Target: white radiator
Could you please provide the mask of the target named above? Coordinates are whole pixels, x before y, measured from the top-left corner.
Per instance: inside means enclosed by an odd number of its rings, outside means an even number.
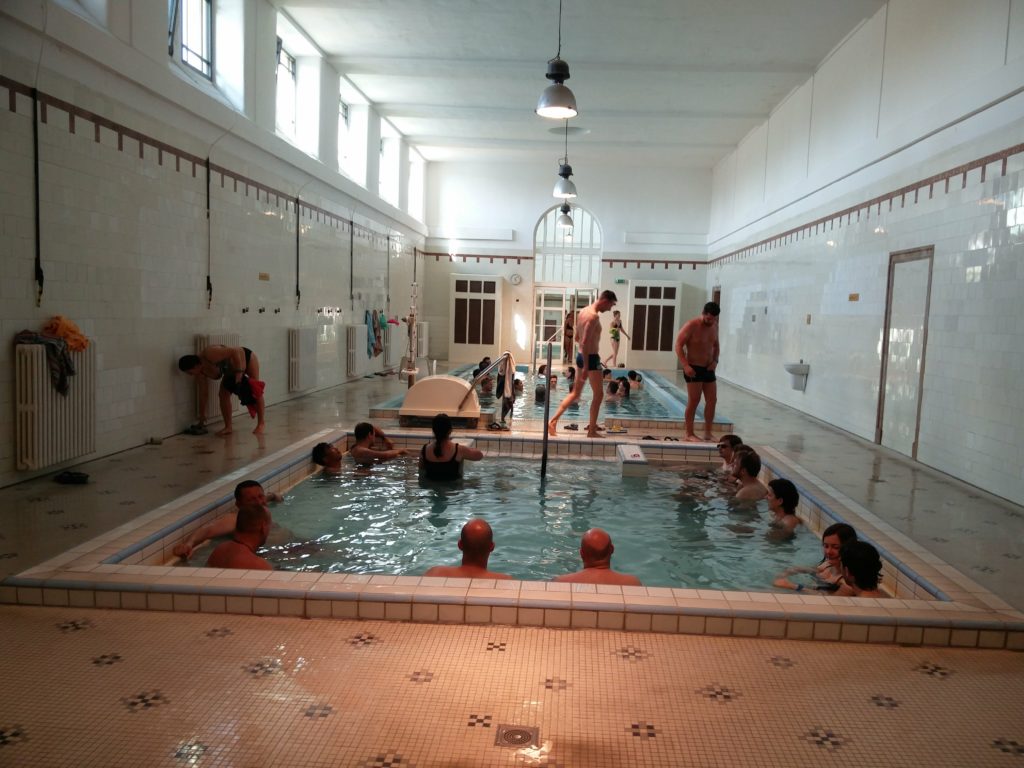
[[[312,328],[295,328],[288,331],[289,366],[288,372],[289,392],[295,392],[312,388],[316,382],[316,330]]]
[[[402,326],[389,323],[384,325],[384,364],[385,368],[394,368],[399,362],[405,341],[405,337]]]
[[[218,395],[220,383],[201,376],[196,379],[196,392],[195,417],[199,418],[199,402],[198,387],[207,387],[207,421],[215,420],[220,413]],[[209,346],[216,345],[222,345],[230,347],[240,347],[239,333],[217,333],[215,334],[195,334],[194,339],[194,353],[198,355]],[[237,399],[233,399],[233,403],[237,404],[237,409],[231,414],[247,413],[247,409],[243,408]]]
[[[429,322],[419,322],[417,325],[417,348],[416,355],[421,358],[429,356]]]
[[[66,396],[58,393],[51,383],[45,345],[19,344],[15,346],[16,448],[16,469],[21,470],[41,469],[95,451],[96,419],[96,382],[94,345],[83,351],[70,353],[76,373],[69,378],[70,387]]]
[[[346,327],[347,355],[347,376],[354,377],[365,375],[368,370],[369,357],[367,355],[368,325],[350,325]]]

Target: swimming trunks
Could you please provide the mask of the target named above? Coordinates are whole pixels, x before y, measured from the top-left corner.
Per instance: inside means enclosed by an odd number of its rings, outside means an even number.
[[[457,480],[461,476],[462,464],[458,459],[458,445],[451,459],[447,461],[431,461],[427,459],[426,444],[421,448],[421,456],[423,460],[423,467],[424,473],[427,479],[444,481]]]
[[[620,325],[612,324],[609,329],[611,340],[616,342],[620,341]]]
[[[684,375],[684,380],[688,383],[711,383],[716,381],[715,372],[706,367],[691,365],[694,371],[695,375],[692,377]]]
[[[595,353],[587,355],[587,362],[586,371],[601,370],[601,360],[600,355]],[[576,363],[579,370],[584,370],[584,358],[582,353],[577,353],[576,358]]]
[[[222,378],[231,376],[235,373],[237,373],[232,366],[232,360],[230,356],[216,364],[220,370]],[[243,372],[248,370],[249,365],[252,355],[252,350],[242,347],[245,358],[245,367]]]

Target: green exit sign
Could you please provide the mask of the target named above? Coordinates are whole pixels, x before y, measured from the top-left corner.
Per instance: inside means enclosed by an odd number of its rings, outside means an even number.
[[[627,282],[625,278],[618,278],[615,280],[615,284],[624,284]]]

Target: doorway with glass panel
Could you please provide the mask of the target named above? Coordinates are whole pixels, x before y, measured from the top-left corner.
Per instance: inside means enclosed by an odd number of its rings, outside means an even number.
[[[534,314],[534,341],[533,370],[546,361],[548,340],[552,343],[552,360],[555,365],[560,361],[572,364],[575,354],[571,340],[566,344],[564,334],[566,316],[571,312],[573,316],[573,329],[579,311],[596,300],[597,288],[575,288],[559,286],[538,286],[535,291]]]
[[[574,329],[579,310],[596,301],[601,271],[602,241],[600,225],[589,212],[578,206],[571,206],[569,221],[572,225],[567,227],[565,218],[560,216],[559,205],[549,209],[540,217],[535,230],[534,255],[534,285],[533,371],[546,360],[548,340],[552,342],[552,360],[554,364],[575,359],[575,350],[572,341],[567,344],[564,339],[564,329],[567,315],[572,312]]]

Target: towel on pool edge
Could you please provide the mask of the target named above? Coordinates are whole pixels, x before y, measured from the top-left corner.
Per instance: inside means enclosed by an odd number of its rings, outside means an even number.
[[[510,353],[499,367],[497,386],[497,393],[501,396],[502,400],[501,420],[503,421],[506,417],[513,409],[514,402],[516,398],[516,394],[514,385],[516,366],[515,362]]]

